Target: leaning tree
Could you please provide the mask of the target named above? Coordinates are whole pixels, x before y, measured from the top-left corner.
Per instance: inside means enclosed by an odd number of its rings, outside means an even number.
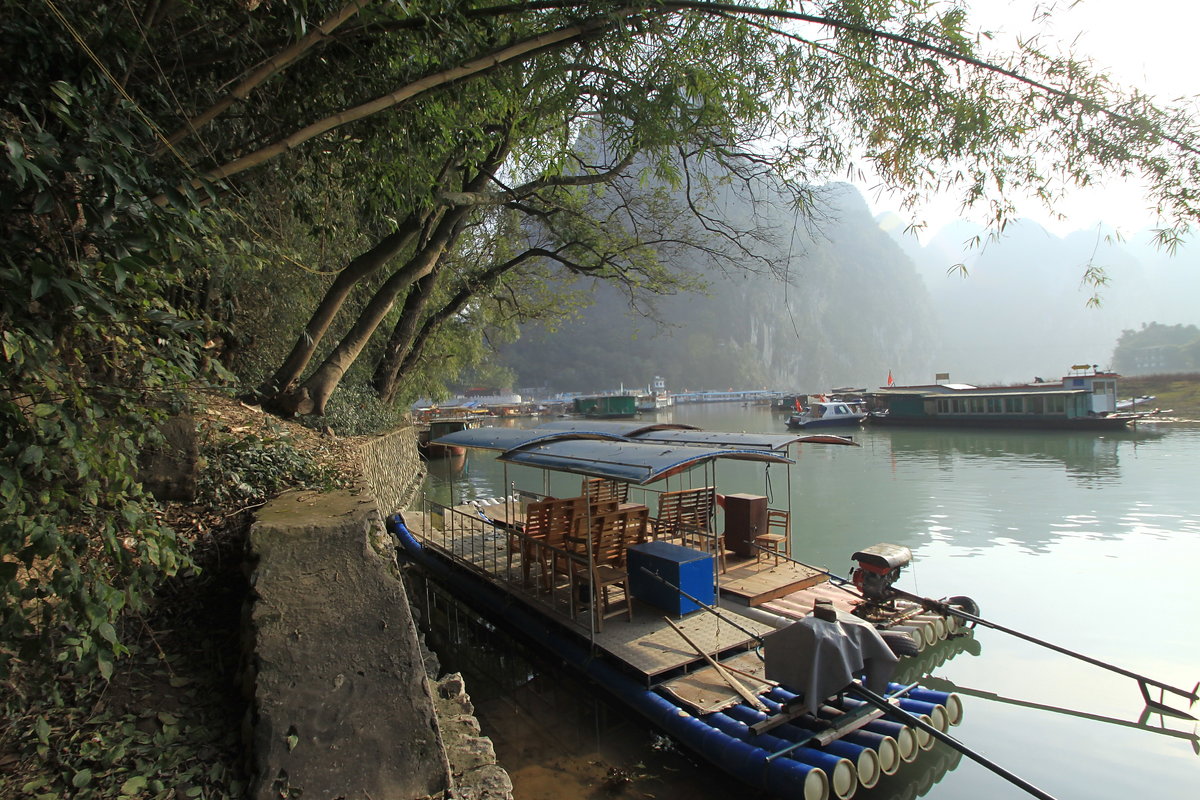
[[[1052,207],[1063,192],[1113,171],[1140,175],[1162,219],[1160,241],[1170,246],[1196,219],[1200,163],[1191,111],[1119,87],[1076,57],[1039,50],[1034,38],[991,53],[958,6],[903,0],[826,0],[768,5],[660,0],[653,3],[340,0],[229,0],[212,3],[59,0],[32,4],[1,0],[0,57],[6,80],[0,92],[0,223],[10,244],[0,255],[0,503],[0,577],[10,600],[0,617],[4,656],[64,641],[107,671],[117,650],[112,617],[182,557],[135,480],[134,458],[150,437],[145,408],[164,408],[178,390],[211,377],[220,343],[245,342],[245,320],[256,319],[256,348],[272,354],[265,400],[294,413],[319,413],[332,390],[366,353],[379,390],[388,395],[440,330],[469,334],[468,321],[511,281],[552,266],[669,288],[661,254],[675,241],[720,252],[756,254],[752,232],[729,225],[706,199],[721,181],[772,180],[804,199],[804,186],[863,168],[913,199],[945,191],[987,210],[997,229],[1013,214],[1012,198],[1033,193]],[[578,137],[587,130],[603,131],[602,157],[581,158]],[[654,208],[643,226],[614,222],[619,210]],[[666,186],[683,230],[656,227],[673,216],[658,190]]]

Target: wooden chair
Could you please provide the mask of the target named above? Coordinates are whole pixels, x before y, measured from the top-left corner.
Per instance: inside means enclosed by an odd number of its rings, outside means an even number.
[[[725,556],[724,537],[714,531],[713,520],[716,503],[715,487],[710,486],[663,493],[659,495],[657,516],[653,521],[654,538],[676,541],[685,546],[697,548],[715,554],[721,572],[725,572]]]
[[[614,479],[596,478],[585,478],[582,483],[581,494],[590,501],[610,501],[615,500],[619,503],[626,503],[628,500],[629,484]]]
[[[572,597],[576,596],[574,586],[585,576],[590,586],[590,596],[594,605],[597,630],[603,630],[603,620],[611,616],[609,595],[611,587],[620,586],[625,599],[625,612],[628,620],[632,621],[632,600],[628,586],[627,552],[629,546],[647,540],[648,508],[641,508],[601,513],[578,519],[573,533],[569,539],[569,544],[580,558],[573,558]],[[589,536],[591,545],[591,564],[587,562]]]
[[[539,564],[542,589],[548,591],[553,588],[555,576],[566,572],[566,568],[558,569],[565,557],[564,551],[581,507],[586,502],[581,498],[551,499],[529,505],[526,511],[524,537],[518,537],[520,543],[516,547],[510,546],[509,565],[511,570],[511,560],[514,550],[521,553],[523,583],[526,587],[531,585],[531,568],[534,563]]]
[[[754,542],[756,546],[756,560],[760,559],[764,552],[771,552],[777,565],[781,554],[785,554],[790,557],[790,511],[774,509],[767,509],[766,531],[755,537]]]

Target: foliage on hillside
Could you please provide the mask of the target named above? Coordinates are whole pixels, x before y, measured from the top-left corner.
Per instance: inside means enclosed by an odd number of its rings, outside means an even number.
[[[1193,325],[1165,325],[1157,323],[1143,324],[1139,330],[1124,330],[1118,340],[1113,356],[1113,368],[1125,375],[1143,375],[1200,370],[1200,329]]]
[[[1154,396],[1154,400],[1140,406],[1139,410],[1160,409],[1167,418],[1200,421],[1200,373],[1179,373],[1135,376],[1122,378],[1119,384],[1122,399],[1131,397]]]
[[[710,269],[700,272],[707,286],[705,295],[683,294],[640,301],[651,308],[655,321],[640,317],[621,293],[593,288],[594,304],[549,331],[530,324],[520,340],[501,349],[499,358],[519,376],[518,386],[551,388],[560,391],[588,391],[645,386],[658,374],[673,391],[764,387],[816,391],[839,385],[881,385],[890,369],[905,368],[909,374],[932,373],[931,353],[936,349],[932,306],[910,261],[873,220],[861,196],[850,186],[836,185],[814,193],[826,218],[818,232],[798,225],[787,211],[762,199],[754,207],[744,198],[727,196],[722,208],[732,217],[755,215],[774,236],[761,245],[788,273],[784,282]]]

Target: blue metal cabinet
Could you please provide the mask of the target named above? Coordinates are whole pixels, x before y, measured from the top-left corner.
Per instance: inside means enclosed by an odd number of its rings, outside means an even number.
[[[627,557],[630,591],[633,597],[679,617],[699,609],[698,605],[675,588],[680,589],[708,606],[714,604],[714,560],[711,554],[667,542],[656,541],[629,546]],[[671,584],[655,579],[654,574]],[[654,575],[646,574],[643,569],[647,570]]]

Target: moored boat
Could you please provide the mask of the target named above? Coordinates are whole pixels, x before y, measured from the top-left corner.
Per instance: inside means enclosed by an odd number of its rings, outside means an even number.
[[[573,398],[573,413],[587,417],[599,419],[633,418],[638,415],[638,404],[636,395],[624,394],[620,395],[604,395]]]
[[[476,409],[458,408],[442,408],[421,409],[416,415],[418,426],[418,451],[425,459],[448,458],[460,458],[466,455],[466,448],[458,446],[438,443],[437,440],[448,434],[478,426],[485,419],[489,419],[492,415]]]
[[[1117,411],[1132,411],[1140,406],[1144,407],[1157,398],[1153,395],[1143,395],[1119,401],[1114,405]]]
[[[788,417],[786,424],[789,429],[801,430],[814,428],[858,426],[867,418],[868,412],[863,401],[815,400],[809,402],[807,406],[802,407]]]
[[[665,379],[660,376],[655,376],[651,385],[646,392],[637,396],[637,410],[642,413],[652,413],[669,409],[674,406],[673,399],[665,385]]]
[[[868,394],[876,408],[868,416],[870,424],[893,425],[1083,430],[1120,430],[1141,419],[1145,414],[1119,411],[1116,398],[1118,375],[1089,365],[1075,365],[1069,374],[1056,383],[1039,379],[1030,384],[985,387],[945,382],[928,385],[885,387]]]
[[[725,434],[676,425],[571,420],[528,429],[476,429],[448,435],[441,443],[494,450],[505,467],[519,465],[541,469],[545,480],[536,492],[525,488],[486,507],[427,504],[423,511],[390,521],[409,558],[427,567],[485,615],[499,615],[525,636],[583,672],[689,749],[748,784],[783,797],[846,799],[920,755],[933,740],[897,725],[857,696],[871,687],[889,697],[890,707],[943,730],[961,715],[961,706],[951,694],[922,694],[918,688],[888,682],[899,657],[872,623],[823,604],[797,622],[774,614],[775,623],[754,619],[750,610],[772,598],[826,582],[826,574],[790,559],[790,509],[770,509],[767,496],[716,493],[716,468],[721,459],[790,465],[786,449],[792,442],[839,439],[780,434]],[[561,497],[574,480],[579,495]],[[724,518],[724,531],[716,532],[718,514]]]

